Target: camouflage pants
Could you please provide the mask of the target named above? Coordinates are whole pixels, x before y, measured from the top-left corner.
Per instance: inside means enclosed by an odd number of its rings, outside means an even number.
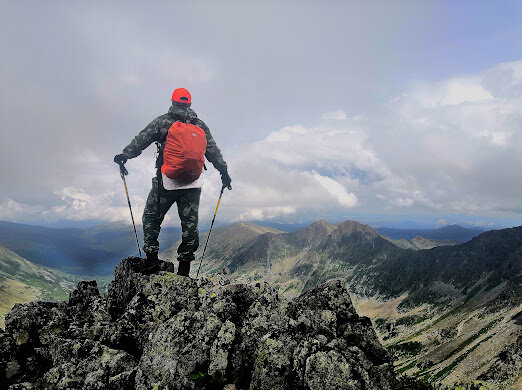
[[[199,245],[198,218],[198,213],[201,188],[196,188],[176,190],[166,190],[161,187],[160,202],[160,212],[158,218],[157,211],[157,179],[153,177],[152,184],[152,188],[148,196],[142,219],[144,236],[144,252],[157,253],[159,250],[159,243],[158,239],[162,222],[166,214],[174,203],[177,203],[178,213],[181,222],[182,230],[182,241],[178,248],[178,260],[183,261],[191,261],[195,258],[194,254]]]

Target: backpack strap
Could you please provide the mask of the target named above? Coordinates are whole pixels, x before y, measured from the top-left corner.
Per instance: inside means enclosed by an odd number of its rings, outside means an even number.
[[[161,215],[160,207],[161,205],[160,198],[161,200],[161,188],[163,184],[162,181],[162,175],[161,168],[163,164],[163,152],[165,145],[166,139],[168,134],[168,130],[162,138],[160,129],[158,127],[157,132],[157,137],[156,145],[157,149],[156,166],[157,190],[157,206],[156,215],[159,219]],[[179,119],[175,119],[172,123],[179,121]]]
[[[162,177],[161,167],[163,164],[163,150],[166,138],[162,140],[161,138],[160,129],[158,129],[156,145],[157,147],[156,170],[157,186],[157,206],[156,215],[159,219],[161,215],[161,209],[160,211],[161,204],[161,200],[160,202],[161,197]]]

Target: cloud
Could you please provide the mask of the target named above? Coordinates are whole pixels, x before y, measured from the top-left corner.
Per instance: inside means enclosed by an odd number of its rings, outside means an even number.
[[[452,224],[445,219],[439,219],[438,221],[437,219],[436,225],[439,226],[445,226],[450,225]]]
[[[278,219],[288,221],[306,220],[357,213],[399,213],[447,215],[520,215],[522,208],[522,183],[518,177],[522,162],[522,95],[516,91],[522,83],[522,61],[499,65],[480,73],[434,82],[417,83],[372,111],[349,118],[343,110],[329,111],[307,124],[294,123],[280,128],[267,129],[266,134],[253,141],[246,140],[232,146],[220,143],[230,169],[233,191],[225,192],[219,212],[221,221]],[[22,220],[38,214],[48,219],[73,219],[130,220],[123,187],[110,151],[94,148],[90,142],[72,142],[74,137],[64,134],[70,141],[63,155],[56,153],[47,185],[50,192],[48,204],[35,198],[24,199],[6,195],[0,205],[1,219]],[[140,218],[150,187],[150,178],[154,176],[154,156],[152,148],[127,163],[130,173],[127,179],[136,219]],[[205,173],[206,185],[202,193],[200,216],[202,223],[208,222],[212,216],[220,187],[219,175],[211,169]],[[140,82],[140,73],[123,73],[119,82],[131,85]],[[179,225],[176,212],[170,212],[165,225]],[[69,156],[65,170],[60,159]],[[41,166],[35,165],[36,174],[45,171]],[[454,219],[444,217],[441,224]],[[127,133],[122,142],[131,139]],[[42,136],[40,145],[46,142]]]
[[[347,115],[345,111],[338,109],[340,110],[335,110],[326,112],[320,117],[324,120],[345,120],[347,119]]]
[[[0,215],[2,220],[20,221],[34,219],[38,215],[46,211],[46,207],[39,205],[32,205],[24,204],[20,202],[16,202],[15,200],[8,198],[4,202],[0,203]]]
[[[494,145],[503,146],[507,145],[507,143],[512,133],[511,132],[499,131],[489,131],[485,130],[480,133],[480,135],[486,138],[490,143]]]
[[[443,106],[450,106],[468,103],[486,102],[493,100],[493,95],[481,85],[481,80],[479,76],[471,77],[454,78],[436,83],[420,83],[397,99],[396,101],[401,100],[409,102],[415,102],[426,108],[431,109]]]
[[[492,78],[499,73],[495,67],[479,74],[454,78],[444,81],[415,85],[373,113],[350,118],[337,122],[320,123],[313,126],[293,125],[271,132],[265,139],[244,146],[233,155],[230,166],[239,183],[237,187],[242,196],[231,195],[240,215],[247,215],[253,209],[257,215],[280,217],[291,217],[341,214],[346,210],[353,209],[363,213],[386,212],[485,215],[506,215],[522,207],[519,195],[522,191],[522,185],[517,176],[522,163],[519,151],[522,146],[522,100],[513,94],[497,96],[494,91],[510,91],[510,87],[488,89]],[[511,63],[514,72],[506,72],[507,64],[502,64],[503,74],[519,74],[522,62]],[[519,82],[516,77],[500,77],[498,81]],[[291,213],[276,212],[291,206],[296,210]]]
[[[522,98],[513,93],[512,84],[519,85],[522,68],[522,60],[507,64],[503,64],[475,75],[453,78],[446,81],[416,85],[388,103],[375,117],[369,118],[363,127],[368,131],[368,139],[377,154],[387,165],[398,181],[396,186],[388,181],[382,191],[386,200],[394,207],[405,207],[432,212],[446,211],[456,213],[504,213],[505,205],[510,204],[513,209],[520,208],[520,199],[516,194],[522,192],[522,185],[516,173],[522,166],[519,150],[522,145]],[[400,198],[394,197],[393,192],[403,192]]]
[[[229,163],[234,189],[231,193],[225,195],[228,201],[226,211],[232,219],[239,214],[241,219],[264,219],[277,218],[281,219],[318,218],[352,209],[358,206],[357,191],[369,182],[382,180],[383,175],[388,175],[387,168],[377,157],[367,142],[367,135],[355,126],[340,123],[334,126],[320,124],[316,126],[306,127],[302,125],[286,126],[267,135],[265,139],[242,146],[232,153]]]
[[[61,206],[55,207],[45,213],[50,214],[57,214],[63,219],[78,221],[90,219],[97,219],[109,221],[114,221],[127,220],[129,216],[129,210],[122,202],[118,205],[115,201],[116,195],[114,191],[106,193],[98,193],[90,194],[81,189],[70,187],[66,187],[56,192],[65,203]],[[142,205],[145,201],[140,197],[135,195],[131,197],[131,203]],[[142,211],[142,207],[133,210],[141,215]]]
[[[352,193],[348,193],[346,189],[337,181],[327,176],[322,176],[313,171],[312,176],[327,192],[335,197],[338,201],[340,205],[349,208],[357,206],[357,197]]]
[[[254,220],[259,221],[263,220],[272,219],[278,217],[291,215],[296,213],[296,208],[291,206],[274,206],[276,207],[256,208],[252,208],[245,211],[240,214],[238,218],[232,220],[235,221],[250,221]]]
[[[522,70],[521,61],[514,62],[509,62],[500,64],[487,71],[482,77],[481,84],[497,98],[504,99],[515,99],[522,98]]]

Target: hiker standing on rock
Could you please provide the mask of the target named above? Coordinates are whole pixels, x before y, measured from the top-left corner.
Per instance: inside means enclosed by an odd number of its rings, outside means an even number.
[[[182,241],[178,248],[178,275],[189,276],[190,262],[195,259],[195,252],[199,246],[198,215],[199,203],[203,181],[201,175],[206,157],[220,173],[223,186],[231,190],[231,179],[228,173],[227,165],[207,126],[191,108],[191,95],[185,88],[177,88],[172,95],[172,105],[167,113],[156,118],[146,127],[124,148],[122,153],[115,156],[114,161],[121,166],[129,159],[136,157],[154,141],[158,146],[158,155],[156,163],[157,176],[152,179],[152,188],[148,196],[142,219],[144,238],[144,250],[150,265],[147,270],[152,273],[160,269],[158,257],[159,245],[158,239],[163,219],[173,203],[177,203],[178,213],[182,228]]]

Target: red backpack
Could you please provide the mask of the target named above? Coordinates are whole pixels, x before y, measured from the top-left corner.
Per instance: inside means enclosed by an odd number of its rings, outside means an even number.
[[[207,142],[205,132],[199,127],[192,124],[176,121],[171,126],[168,132],[163,153],[163,163],[161,170],[166,176],[181,183],[190,183],[198,179],[202,172],[205,160],[204,156],[206,151]]]

